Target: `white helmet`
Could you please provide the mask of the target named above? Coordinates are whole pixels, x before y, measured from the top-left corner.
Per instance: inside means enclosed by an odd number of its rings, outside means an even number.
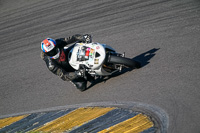
[[[56,46],[56,41],[50,38],[48,38],[46,39],[41,42],[41,48],[44,53],[48,56],[53,59],[55,59],[59,58],[60,52],[59,48]]]

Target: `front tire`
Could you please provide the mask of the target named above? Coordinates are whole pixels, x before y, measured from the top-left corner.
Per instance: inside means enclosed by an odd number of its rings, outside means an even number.
[[[126,66],[130,68],[140,68],[141,66],[140,62],[136,61],[133,60],[128,58],[114,55],[109,55],[108,62],[109,63],[117,64],[121,64]]]

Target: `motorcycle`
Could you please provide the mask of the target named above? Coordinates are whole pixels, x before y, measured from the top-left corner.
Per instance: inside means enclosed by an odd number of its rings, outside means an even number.
[[[127,67],[132,69],[134,68],[138,68],[140,67],[140,63],[131,59],[125,57],[125,53],[121,54],[116,52],[112,47],[108,45],[95,42],[90,42],[92,43],[75,43],[73,47],[70,51],[68,55],[69,64],[76,70],[78,71],[80,76],[84,77],[87,79],[86,73],[89,74],[94,77],[99,77],[112,75],[112,74],[117,72],[121,72],[124,67]]]

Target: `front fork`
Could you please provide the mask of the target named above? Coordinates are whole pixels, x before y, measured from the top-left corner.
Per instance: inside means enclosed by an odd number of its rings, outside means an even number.
[[[112,52],[108,52],[106,58],[107,56],[106,63],[108,63],[109,63],[110,59],[110,55],[114,55],[122,57],[125,57],[125,51],[123,54],[119,53]],[[123,67],[125,66],[122,64],[112,64],[114,65],[114,69],[120,70],[118,71],[121,72]],[[106,64],[104,65],[108,66]],[[108,68],[110,68],[109,65]]]
[[[125,66],[121,64],[120,63],[119,70],[121,72],[123,67]],[[122,55],[121,53],[121,57],[125,57],[125,51]]]

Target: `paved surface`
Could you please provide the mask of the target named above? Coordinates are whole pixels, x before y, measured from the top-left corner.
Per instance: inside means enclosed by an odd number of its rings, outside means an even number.
[[[199,84],[200,76],[199,70],[200,44],[200,2],[197,0],[183,0],[179,1],[175,0],[140,0],[132,1],[128,0],[122,1],[109,0],[105,1],[91,1],[87,0],[83,1],[77,0],[71,2],[64,0],[57,1],[51,0],[46,1],[42,0],[29,1],[21,0],[16,1],[12,0],[1,0],[0,3],[0,69],[0,87],[1,91],[0,95],[1,99],[0,104],[0,115],[3,116],[11,114],[67,105],[95,102],[103,102],[110,101],[115,102],[126,101],[139,102],[158,106],[167,112],[169,116],[169,133],[196,133],[200,132],[199,122],[200,116],[199,112],[200,108],[200,95]],[[55,38],[68,36],[77,33],[89,33],[93,35],[93,40],[99,42],[111,45],[115,49],[120,52],[126,52],[126,56],[137,59],[142,62],[143,67],[138,70],[130,71],[112,78],[105,82],[101,82],[84,92],[77,91],[69,82],[64,82],[49,72],[39,55],[40,51],[40,43],[44,38],[49,37]]]

